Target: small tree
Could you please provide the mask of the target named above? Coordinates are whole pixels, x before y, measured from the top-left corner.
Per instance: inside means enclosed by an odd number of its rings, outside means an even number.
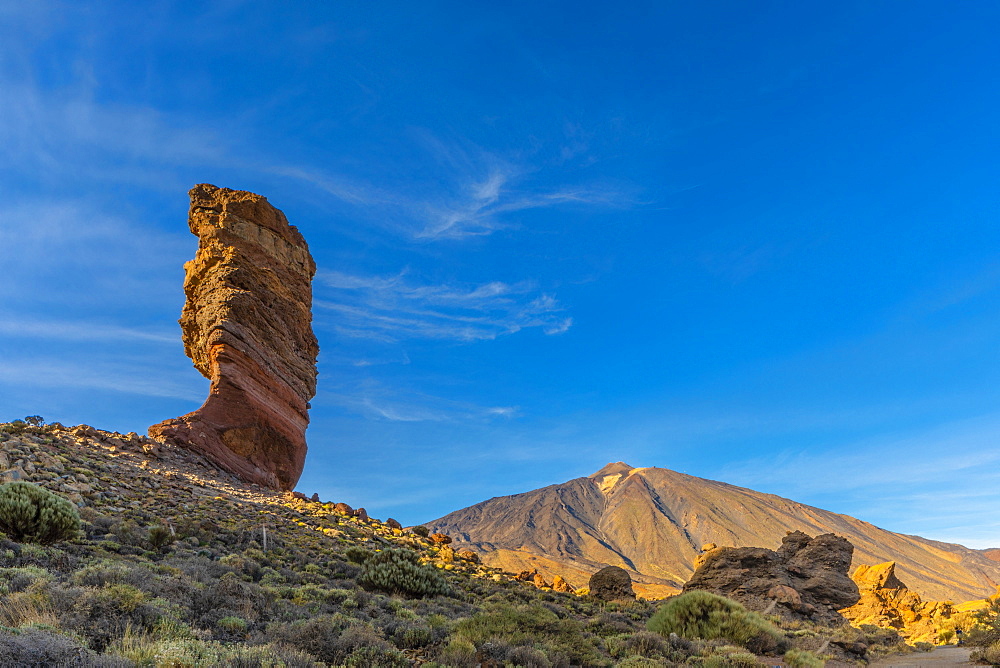
[[[74,538],[78,534],[81,524],[76,507],[66,499],[43,488],[27,482],[12,482],[0,486],[0,530],[7,534],[15,541],[46,544]]]

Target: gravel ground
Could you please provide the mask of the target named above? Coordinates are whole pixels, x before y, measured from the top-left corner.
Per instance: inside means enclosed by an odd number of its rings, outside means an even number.
[[[963,647],[941,647],[926,653],[918,653],[886,658],[870,665],[881,668],[906,668],[928,666],[938,666],[942,667],[949,666],[957,667],[975,665],[969,662],[969,657],[971,650]]]

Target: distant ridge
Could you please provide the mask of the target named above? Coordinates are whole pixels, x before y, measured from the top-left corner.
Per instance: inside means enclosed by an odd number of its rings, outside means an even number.
[[[855,547],[853,566],[895,561],[900,578],[927,600],[971,601],[994,593],[1000,580],[1000,551],[983,551],[888,531],[856,518],[819,509],[784,498],[660,468],[635,468],[623,462],[611,462],[590,476],[520,494],[493,498],[426,523],[431,530],[451,535],[459,546],[477,550],[487,564],[513,571],[536,569],[549,578],[559,573],[575,586],[584,586],[591,573],[608,564],[628,569],[644,596],[662,596],[675,592],[692,574],[694,560],[706,543],[722,546],[757,546],[775,549],[788,531],[800,530],[810,535],[831,532],[849,539]]]

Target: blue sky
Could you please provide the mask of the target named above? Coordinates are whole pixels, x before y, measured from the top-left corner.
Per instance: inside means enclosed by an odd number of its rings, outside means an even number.
[[[316,259],[315,326],[322,350],[303,490],[414,524],[481,500],[587,475],[611,460],[670,468],[790,497],[900,531],[981,547],[1000,546],[1000,270],[997,181],[1000,5],[992,2],[324,3],[233,2],[65,3],[0,1],[0,419],[40,414],[48,419],[135,432],[200,406],[208,385],[184,356],[176,323],[183,301],[183,265],[197,247],[186,226],[187,188],[202,182],[263,193],[303,232]]]

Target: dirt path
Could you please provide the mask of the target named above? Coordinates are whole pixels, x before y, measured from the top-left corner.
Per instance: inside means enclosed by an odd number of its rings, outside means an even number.
[[[887,657],[869,665],[880,668],[916,668],[926,666],[951,667],[974,666],[969,661],[970,650],[963,647],[941,647],[926,653],[917,653]]]

